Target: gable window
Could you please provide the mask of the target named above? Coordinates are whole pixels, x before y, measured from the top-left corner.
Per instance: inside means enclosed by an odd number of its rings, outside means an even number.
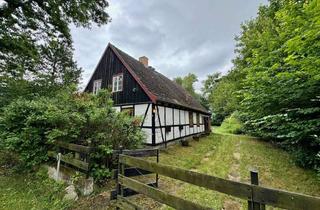
[[[113,75],[112,86],[112,92],[119,92],[123,90],[123,74],[119,74],[114,76]]]
[[[198,128],[200,125],[200,116],[198,112],[196,115],[196,121]]]
[[[102,80],[100,79],[98,80],[94,80],[93,85],[93,93],[96,94],[98,93],[101,88],[101,86]]]
[[[193,112],[189,111],[189,126],[192,127],[193,125]]]

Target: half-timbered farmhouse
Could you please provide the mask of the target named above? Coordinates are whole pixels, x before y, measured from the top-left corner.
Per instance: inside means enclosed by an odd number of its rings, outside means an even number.
[[[210,132],[210,113],[182,87],[158,72],[153,68],[148,65],[148,58],[144,56],[138,60],[134,58],[109,43],[99,62],[92,76],[84,91],[96,93],[102,88],[107,88],[111,90],[115,108],[120,111],[127,111],[130,115],[142,116],[141,128],[147,135],[146,144],[151,145],[156,145],[166,143],[170,141],[186,138],[201,134]]]

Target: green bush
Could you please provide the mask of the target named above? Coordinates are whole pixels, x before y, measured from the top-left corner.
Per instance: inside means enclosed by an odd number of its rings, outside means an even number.
[[[319,131],[320,125],[320,120],[314,116],[320,116],[320,108],[307,108],[303,109],[284,110],[281,114],[270,115],[256,120],[247,121],[245,124],[247,131],[252,134],[258,136],[274,141],[279,145],[288,150],[294,155],[297,164],[302,166],[319,170],[320,168],[320,135]]]
[[[97,148],[92,156],[94,162],[92,171],[94,176],[100,178],[108,176],[108,169],[101,165],[101,159],[112,152],[113,149],[118,149],[120,145],[127,149],[138,148],[144,139],[144,135],[139,126],[140,122],[140,118],[133,118],[124,113],[116,112],[112,107],[112,101],[108,91],[100,91],[98,95],[86,94],[71,94],[69,90],[60,93],[54,97],[38,97],[32,100],[22,99],[17,99],[3,109],[3,113],[0,117],[0,130],[1,144],[4,149],[11,151],[16,152],[27,168],[31,168],[47,160],[48,143],[52,143],[55,140],[93,146]]]

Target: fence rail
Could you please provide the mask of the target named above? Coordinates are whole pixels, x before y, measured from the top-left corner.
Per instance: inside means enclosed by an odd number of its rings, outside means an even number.
[[[137,157],[147,157],[158,156],[159,154],[159,153],[158,149],[137,149],[133,150],[114,150],[112,154],[118,156],[120,154],[132,156]]]
[[[48,156],[52,158],[57,158],[59,153],[59,156],[61,161],[78,169],[85,171],[88,175],[90,167],[89,165],[90,163],[90,154],[94,149],[93,147],[80,145],[76,144],[59,141],[55,141],[51,144],[53,145],[57,148],[52,148],[52,150],[48,152]],[[67,151],[66,150],[71,153],[65,155],[63,151]]]
[[[68,143],[60,141],[54,141],[53,144],[59,147],[73,151],[80,153],[89,154],[93,149],[93,147],[86,146],[70,143]]]
[[[176,179],[195,185],[247,200],[256,203],[263,204],[288,209],[296,209],[315,210],[320,208],[320,198],[312,196],[281,190],[264,187],[252,184],[237,182],[203,174],[196,172],[190,171],[175,167],[141,159],[141,158],[132,157],[125,155],[119,155],[119,164],[136,167],[145,170],[153,172],[172,178]],[[159,198],[158,201],[165,203],[175,208],[173,201],[184,203],[178,198],[170,196],[169,194],[152,188],[141,183],[137,184],[137,181],[132,180],[122,174],[119,180],[121,184],[155,199]],[[187,209],[185,208],[177,208],[180,209]],[[170,199],[170,204],[169,201],[166,199]]]
[[[55,141],[50,144],[57,148],[52,148],[52,150],[47,153],[49,157],[53,158],[57,158],[58,153],[62,153],[66,150],[71,153],[67,154],[60,154],[60,160],[65,163],[79,169],[83,170],[87,173],[89,173],[90,167],[90,153],[95,152],[96,148],[91,146],[87,146],[71,143],[60,141]],[[149,157],[154,156],[158,157],[159,153],[158,149],[137,149],[135,150],[113,150],[111,160],[118,159],[119,154],[123,154],[132,156],[137,157]],[[147,174],[151,172],[143,170],[139,170],[135,168],[125,170],[127,174],[134,174],[138,173],[143,174]],[[113,178],[117,178],[117,169],[115,169]]]
[[[192,210],[212,210],[212,208],[204,207],[200,205],[187,200],[183,199],[171,194],[165,192],[135,180],[124,176],[123,175],[119,175],[119,182],[120,184],[132,189],[137,192],[144,194],[155,200],[168,205],[172,207],[177,209]]]
[[[61,161],[62,161],[77,168],[81,169],[85,171],[89,171],[89,163],[73,158],[68,157],[67,155],[62,155],[62,154],[60,155]],[[54,158],[56,158],[58,154],[57,152],[52,151],[48,151],[48,156]]]

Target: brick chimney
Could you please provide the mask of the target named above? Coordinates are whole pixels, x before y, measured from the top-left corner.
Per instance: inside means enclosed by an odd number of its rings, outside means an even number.
[[[148,67],[148,58],[145,56],[141,56],[143,57],[139,57],[139,62],[141,62],[147,69]]]

